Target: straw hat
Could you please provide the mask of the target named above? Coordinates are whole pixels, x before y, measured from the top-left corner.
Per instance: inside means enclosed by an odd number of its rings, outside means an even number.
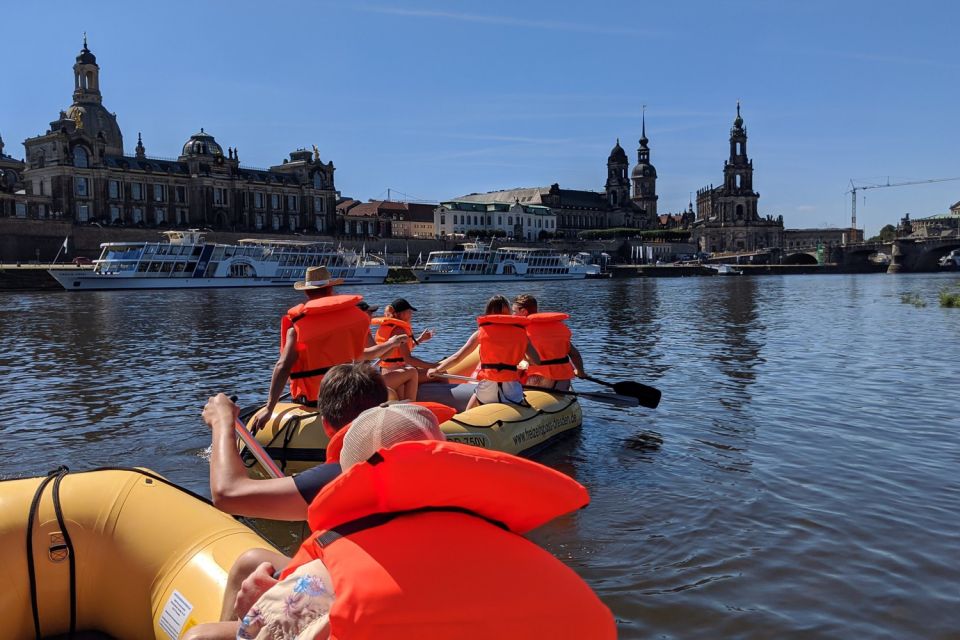
[[[344,283],[343,278],[332,278],[330,272],[325,266],[313,266],[306,269],[304,281],[297,282],[293,285],[295,290],[312,290],[335,286]]]
[[[400,442],[424,440],[446,440],[445,436],[440,429],[436,416],[426,407],[412,404],[390,404],[369,409],[360,414],[353,422],[344,437],[340,457],[340,463],[344,472],[357,463],[366,461],[377,451],[391,446]]]

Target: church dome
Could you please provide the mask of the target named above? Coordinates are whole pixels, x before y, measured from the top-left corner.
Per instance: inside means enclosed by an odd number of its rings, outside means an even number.
[[[76,58],[76,62],[80,64],[96,64],[96,58],[94,54],[88,49],[85,43],[83,48]]]
[[[657,176],[656,170],[654,166],[650,164],[638,164],[634,166],[631,174],[633,178],[648,177],[656,178]]]
[[[208,134],[201,128],[200,132],[193,134],[190,138],[184,145],[182,151],[182,155],[186,156],[191,155],[204,155],[223,156],[222,147],[217,143],[212,135]]]
[[[614,147],[611,151],[608,158],[608,162],[611,163],[628,164],[628,159],[626,153],[620,144],[618,139]]]

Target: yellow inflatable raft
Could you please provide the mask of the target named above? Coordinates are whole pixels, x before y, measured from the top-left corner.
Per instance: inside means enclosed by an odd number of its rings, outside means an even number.
[[[145,469],[107,470],[66,474],[65,468],[60,475],[0,482],[0,544],[5,585],[0,600],[1,636],[14,639],[34,639],[36,627],[42,637],[70,633],[72,617],[76,631],[97,631],[118,639],[178,640],[192,625],[218,620],[228,570],[242,552],[253,547],[273,548],[255,533],[206,502]]]
[[[420,386],[419,399],[443,403],[462,411],[440,426],[448,439],[490,449],[528,456],[541,450],[563,434],[582,426],[582,412],[576,396],[527,390],[524,395],[530,407],[502,404],[490,404],[463,411],[474,389],[474,384],[427,383]],[[255,437],[287,475],[294,474],[324,462],[328,437],[321,423],[321,416],[315,409],[292,403],[278,403],[267,425]],[[475,354],[450,373],[469,376],[476,364]],[[244,458],[254,475],[262,477],[264,473],[250,454],[243,452]]]

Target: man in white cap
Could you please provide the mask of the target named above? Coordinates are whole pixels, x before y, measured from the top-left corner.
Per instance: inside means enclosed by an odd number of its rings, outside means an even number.
[[[254,434],[268,423],[299,357],[297,335],[297,329],[292,322],[280,341],[283,346],[279,357],[273,369],[266,406],[257,416],[251,426]],[[309,267],[306,271],[304,280],[294,283],[294,289],[303,292],[310,302],[333,296],[335,286],[343,283],[343,278],[333,278],[326,266]],[[383,344],[371,346],[361,346],[362,352],[357,359],[362,360],[372,360],[406,342],[408,336],[396,336]],[[314,397],[296,398],[294,400],[309,404],[316,401],[315,393]],[[369,336],[369,316],[365,335]],[[343,362],[331,362],[331,366]]]

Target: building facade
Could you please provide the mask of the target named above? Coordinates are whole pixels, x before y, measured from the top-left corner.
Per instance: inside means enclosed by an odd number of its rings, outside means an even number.
[[[759,194],[753,190],[753,164],[747,153],[747,134],[738,103],[737,114],[730,132],[729,142],[730,146],[729,158],[724,164],[724,183],[718,187],[710,186],[697,191],[697,201],[696,216],[692,225],[692,236],[700,251],[709,252],[728,252],[751,251],[782,247],[784,238],[783,216],[762,218],[758,211]]]
[[[0,136],[0,217],[8,217],[16,215],[18,197],[16,198],[17,192],[22,190],[22,177],[25,166],[23,162],[5,154],[2,136]],[[23,210],[25,216],[25,202]]]
[[[815,250],[819,247],[828,248],[837,247],[847,244],[863,242],[863,230],[857,229],[855,236],[850,228],[808,228],[806,229],[785,229],[784,234],[783,250],[787,253],[798,251],[806,251]]]
[[[226,154],[220,144],[202,128],[185,142],[177,160],[149,157],[139,134],[134,155],[125,155],[123,136],[115,115],[103,107],[99,81],[100,68],[86,41],[74,65],[74,87],[72,105],[52,122],[46,133],[25,140],[26,166],[23,172],[25,216],[35,218],[60,217],[80,223],[90,223],[163,227],[204,227],[216,229],[330,233],[335,227],[337,198],[333,162],[321,162],[318,150],[298,149],[280,164],[264,170],[241,166],[237,149],[229,147]]]
[[[434,224],[437,237],[465,238],[476,235],[501,237],[531,241],[535,241],[549,237],[557,231],[557,216],[550,207],[536,204],[523,204],[518,200],[511,204],[495,201],[467,201],[455,200],[441,203],[434,211]]]

